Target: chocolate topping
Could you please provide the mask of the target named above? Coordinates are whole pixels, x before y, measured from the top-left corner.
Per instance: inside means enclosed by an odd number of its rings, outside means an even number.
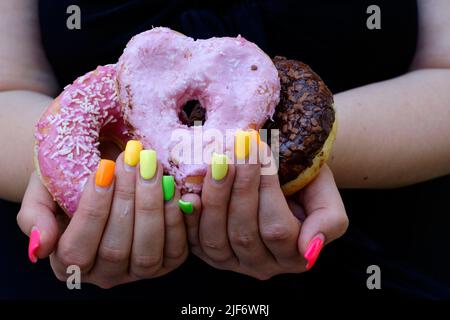
[[[276,128],[280,130],[280,158],[279,177],[282,184],[295,179],[305,169],[312,165],[312,161],[322,148],[330,132],[335,119],[332,94],[318,75],[308,66],[301,62],[277,56],[272,60],[278,70],[281,84],[280,102],[277,106],[273,119],[266,122],[263,128],[270,129]]]

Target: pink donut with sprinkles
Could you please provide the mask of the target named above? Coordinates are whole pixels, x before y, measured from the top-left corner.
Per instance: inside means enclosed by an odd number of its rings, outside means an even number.
[[[98,148],[101,140],[109,140],[122,147],[128,139],[128,131],[124,123],[117,93],[116,74],[115,65],[98,66],[95,71],[90,72],[78,79],[61,93],[46,110],[37,124],[35,136],[36,140],[35,151],[35,164],[42,181],[57,202],[65,212],[71,216],[77,208],[81,193],[90,174],[95,171],[100,160],[100,152]]]

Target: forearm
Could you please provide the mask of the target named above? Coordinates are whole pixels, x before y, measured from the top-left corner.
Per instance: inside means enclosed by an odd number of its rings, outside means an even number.
[[[394,79],[369,85],[337,94],[335,100],[339,127],[334,150],[329,162],[340,187],[373,188],[395,187],[414,183],[450,173],[450,69],[425,69],[414,71]]]
[[[34,168],[33,161],[34,135],[34,126],[45,108],[51,103],[52,98],[39,93],[28,91],[5,91],[0,93],[1,108],[0,117],[0,137],[2,137],[2,155],[0,158],[0,166],[2,173],[0,176],[0,198],[15,201],[21,201],[30,175]]]

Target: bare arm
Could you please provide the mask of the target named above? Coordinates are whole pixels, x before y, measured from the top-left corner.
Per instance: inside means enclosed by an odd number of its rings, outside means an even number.
[[[0,160],[0,198],[18,201],[22,199],[33,165],[32,158],[34,125],[45,107],[50,103],[56,91],[56,81],[43,52],[40,41],[40,34],[38,22],[37,0],[1,0],[0,5],[0,56],[0,133],[2,150]]]
[[[419,5],[419,39],[417,52],[410,72],[397,78],[365,86],[337,94],[335,98],[339,123],[337,139],[332,157],[329,163],[335,174],[339,187],[356,187],[379,188],[400,186],[410,184],[450,173],[450,2],[446,0],[420,0]]]

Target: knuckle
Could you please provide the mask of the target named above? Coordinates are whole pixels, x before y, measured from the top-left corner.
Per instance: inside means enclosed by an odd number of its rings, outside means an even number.
[[[92,265],[92,261],[86,256],[82,254],[76,252],[73,247],[67,246],[63,246],[59,248],[58,247],[58,251],[57,255],[59,259],[63,266],[67,267],[73,265],[74,265],[78,266],[83,273],[87,272],[91,267]]]
[[[276,188],[274,187],[279,187],[279,185],[276,185],[272,179],[266,176],[267,177],[262,177],[260,180],[260,184],[259,186],[260,190],[273,190]],[[278,181],[277,179],[276,181]]]
[[[230,236],[230,239],[233,244],[233,245],[246,249],[250,249],[254,247],[256,243],[256,237],[255,233],[251,232],[232,232]]]
[[[98,256],[100,259],[110,263],[119,264],[125,262],[129,259],[129,252],[126,250],[113,248],[105,246],[100,246],[98,253]]]
[[[138,270],[144,270],[148,271],[150,270],[159,269],[162,265],[162,256],[160,255],[134,255],[132,258],[132,262],[133,268],[134,268]]]
[[[344,215],[341,219],[339,225],[339,236],[342,236],[347,230],[349,226],[349,219],[347,215]]]
[[[102,279],[98,279],[94,280],[88,281],[92,284],[102,289],[110,289],[117,285],[119,283],[114,282],[110,280]]]
[[[243,174],[237,175],[233,185],[233,192],[239,193],[246,192],[249,190],[253,189],[256,185],[256,176],[258,175],[250,175],[247,173]]]
[[[21,208],[16,217],[16,221],[19,227],[23,228],[25,224],[24,221],[25,223],[23,208]]]
[[[187,257],[187,247],[185,246],[180,246],[180,247],[169,250],[165,253],[165,259],[168,259],[176,261],[184,261]]]
[[[292,233],[289,227],[289,226],[282,224],[270,224],[272,225],[262,226],[260,233],[261,231],[261,233],[262,238],[266,241],[273,242],[278,242],[287,240],[291,237]]]
[[[214,251],[224,251],[227,247],[227,246],[226,242],[221,240],[215,239],[208,239],[202,238],[201,241],[202,246],[205,250],[206,249]]]
[[[68,275],[58,272],[54,272],[55,276],[58,280],[62,282],[66,282],[68,278]]]
[[[264,281],[271,279],[273,276],[273,274],[269,272],[264,271],[260,271],[250,275],[253,277],[257,279],[257,280]]]
[[[107,216],[108,212],[103,209],[99,208],[92,204],[87,204],[85,203],[84,205],[80,206],[76,213],[77,214],[86,218],[89,220],[97,221],[100,220],[100,221],[104,220]]]
[[[183,222],[183,217],[179,212],[175,212],[171,211],[169,215],[167,211],[166,211],[165,215],[165,219],[164,223],[166,228],[169,229],[175,229],[181,226],[183,226],[184,220]]]
[[[134,188],[126,188],[122,186],[116,186],[115,190],[114,191],[114,197],[115,197],[121,200],[128,201],[134,201],[135,195],[135,193]]]
[[[163,211],[163,207],[162,198],[161,201],[156,201],[155,199],[153,200],[146,201],[143,203],[136,203],[136,207],[135,212],[136,215],[146,215],[158,213],[162,213]]]

